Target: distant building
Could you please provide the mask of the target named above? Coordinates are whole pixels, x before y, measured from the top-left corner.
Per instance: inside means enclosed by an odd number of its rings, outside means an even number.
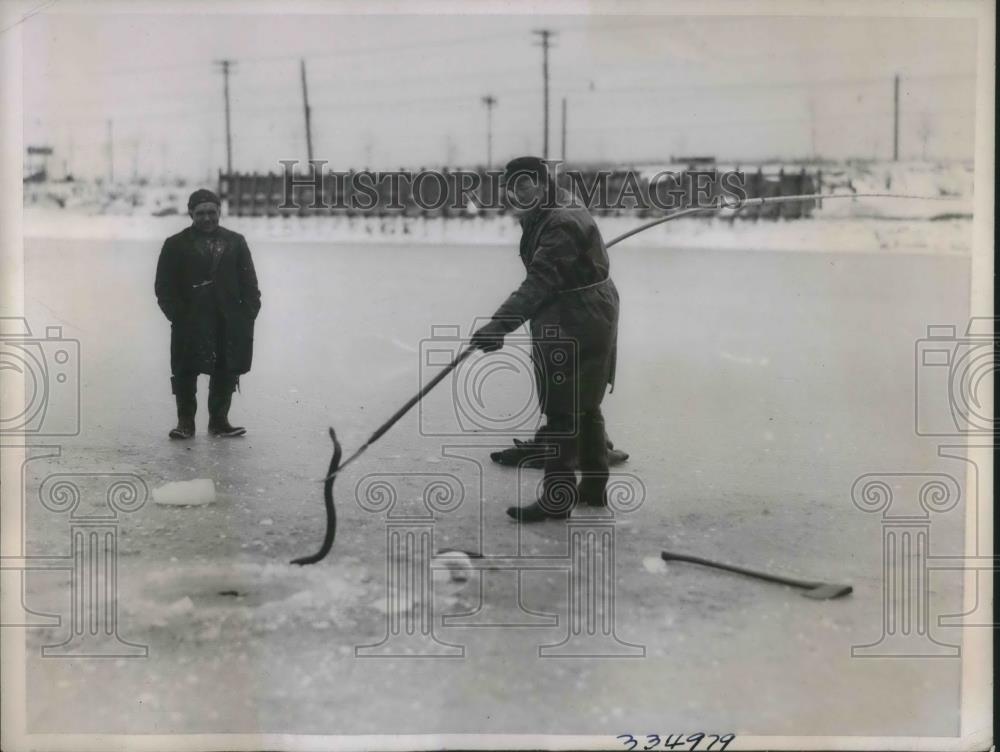
[[[48,178],[49,171],[48,166],[48,161],[54,152],[51,146],[32,146],[27,146],[23,168],[23,182],[45,182]]]
[[[713,156],[671,156],[671,162],[675,164],[685,164],[694,167],[699,166],[714,165],[717,159]]]

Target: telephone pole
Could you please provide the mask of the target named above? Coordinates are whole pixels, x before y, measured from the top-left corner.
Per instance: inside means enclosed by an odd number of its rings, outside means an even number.
[[[497,103],[497,99],[492,94],[482,97],[482,101],[487,110],[487,169],[491,169],[492,165],[492,112]]]
[[[303,97],[307,152],[308,160],[311,162],[313,158],[313,153],[311,127],[311,109],[309,105],[308,96],[305,59],[300,59],[301,80]]]
[[[543,159],[548,159],[549,133],[549,70],[548,65],[550,44],[550,39],[556,33],[548,29],[533,30],[533,33],[541,36],[541,41],[538,45],[542,47],[543,54]]]
[[[898,161],[899,157],[899,97],[900,77],[897,73],[894,78],[894,121],[893,144],[893,161]]]
[[[566,160],[566,145],[567,123],[567,99],[563,96],[562,101],[561,135],[561,160],[564,164]]]
[[[227,59],[215,61],[216,65],[220,67],[223,75],[224,87],[225,119],[226,137],[227,167],[227,174],[232,174],[232,152],[231,129],[229,82],[229,77],[231,69],[235,65],[234,61]]]

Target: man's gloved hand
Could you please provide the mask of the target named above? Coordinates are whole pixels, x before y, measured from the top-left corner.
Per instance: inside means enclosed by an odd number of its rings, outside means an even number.
[[[470,343],[473,348],[481,350],[485,352],[492,352],[502,349],[504,342],[504,332],[497,328],[492,321],[479,329],[473,334]]]

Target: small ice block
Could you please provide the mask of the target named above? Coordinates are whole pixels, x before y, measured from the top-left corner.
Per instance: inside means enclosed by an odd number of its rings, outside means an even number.
[[[212,479],[196,479],[188,481],[171,482],[153,490],[153,499],[155,503],[163,505],[190,506],[204,505],[214,502],[216,498],[214,482]]]

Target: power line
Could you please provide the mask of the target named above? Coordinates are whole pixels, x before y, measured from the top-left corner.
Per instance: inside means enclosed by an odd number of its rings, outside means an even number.
[[[514,37],[514,33],[506,34],[489,34],[472,37],[453,38],[441,40],[430,40],[423,42],[413,42],[401,44],[340,50],[332,52],[320,52],[297,56],[285,55],[246,57],[240,58],[240,62],[251,64],[298,59],[304,57],[309,60],[332,59],[347,57],[374,55],[383,56],[389,53],[410,51],[416,49],[437,49],[445,47],[499,40]],[[520,36],[519,32],[515,35]]]
[[[767,82],[758,82],[742,80],[723,82],[704,82],[700,83],[655,85],[644,84],[621,85],[608,81],[602,86],[593,91],[602,95],[611,95],[632,92],[666,92],[697,91],[721,89],[737,89],[742,91],[769,89],[822,87],[837,87],[871,85],[884,85],[885,77],[859,77],[855,78],[820,79],[814,80],[805,79]],[[907,76],[907,81],[958,79],[976,79],[975,75],[944,74],[940,75]],[[592,79],[585,76],[576,77],[576,81],[585,81],[589,83]],[[588,91],[590,87],[586,86],[573,91]]]
[[[771,89],[822,87],[883,86],[886,77],[845,78],[810,80],[806,79],[766,82],[753,82],[748,80],[673,84],[651,84],[641,83],[619,84],[612,81],[605,81],[593,92],[589,87],[594,77],[584,76],[562,76],[549,83],[566,92],[592,93],[603,97],[625,95],[637,92],[667,92],[674,94],[687,91],[696,92],[731,89],[749,96],[755,96],[754,91]],[[373,83],[373,89],[392,88],[398,86],[412,88],[411,82],[433,80],[435,74],[423,74],[411,76],[393,77],[389,80],[375,78],[361,79],[351,79],[350,85],[361,83]],[[975,74],[943,73],[906,76],[907,85],[922,81],[975,80]],[[462,74],[448,75],[448,82],[463,79],[475,79],[485,75],[501,72],[513,74],[525,69],[519,66],[501,71],[492,70],[486,73],[467,71]],[[244,94],[258,92],[265,96],[277,89],[276,85],[252,85],[240,89]],[[65,111],[68,105],[106,104],[106,97],[88,100],[61,100],[61,109]],[[156,114],[154,110],[143,104],[136,103],[144,114]],[[510,92],[525,92],[534,91],[533,86],[514,89],[504,89]],[[328,81],[321,80],[323,91],[342,88],[331,86]],[[451,95],[447,98],[458,100],[460,96]],[[393,98],[385,101],[395,102],[400,100]],[[359,105],[363,106],[369,102],[361,101]],[[474,97],[476,92],[470,92],[469,96]],[[238,61],[233,60],[234,67]]]
[[[436,96],[382,97],[371,99],[337,99],[333,101],[310,101],[310,114],[319,109],[342,108],[364,109],[405,104],[415,107],[436,107],[443,103],[468,103],[482,98],[474,92]],[[115,107],[115,118],[119,120],[144,120],[186,116],[204,111],[211,103],[198,101],[184,107],[150,108],[135,102],[136,113],[122,108]],[[301,109],[301,100],[286,100],[267,104],[235,105],[234,112],[246,114]],[[64,122],[77,123],[91,121],[103,123],[107,116],[94,108],[89,112],[70,113],[64,109],[48,120],[53,123]],[[528,99],[520,96],[538,90],[533,86],[494,89],[490,94],[512,97],[515,101],[510,106],[514,109],[525,109],[533,106]],[[938,108],[932,112],[975,112],[966,108]],[[811,82],[783,82],[782,85],[804,85]],[[561,86],[560,88],[571,93],[584,90]],[[852,106],[851,110],[863,114],[869,110]],[[883,79],[872,79],[884,86],[887,80]],[[618,93],[605,91],[604,95]],[[911,82],[908,76],[905,82]]]
[[[474,37],[453,38],[442,40],[432,40],[394,45],[356,48],[331,52],[318,52],[300,55],[248,56],[237,58],[230,58],[230,62],[250,65],[264,63],[284,61],[331,59],[346,57],[374,55],[383,56],[388,53],[409,51],[414,49],[435,48],[487,41],[509,39],[515,36],[520,37],[520,32],[503,34],[492,34]],[[162,64],[122,68],[106,68],[88,72],[88,76],[125,76],[154,74],[160,74],[166,71],[177,71],[203,69],[204,62]]]

